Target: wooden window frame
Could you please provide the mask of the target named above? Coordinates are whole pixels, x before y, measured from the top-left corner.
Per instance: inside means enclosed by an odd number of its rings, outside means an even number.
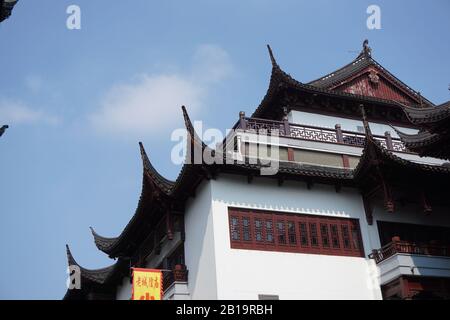
[[[365,257],[364,246],[362,239],[360,225],[358,219],[349,218],[333,217],[318,215],[301,214],[272,211],[258,210],[229,207],[228,211],[229,221],[229,231],[230,247],[233,249],[242,249],[268,251],[286,252],[340,256],[359,257]],[[238,233],[240,236],[239,240],[233,240],[232,231],[232,218],[238,218]],[[244,241],[244,228],[243,223],[244,219],[248,219],[249,223],[250,241]],[[313,246],[312,237],[313,235],[312,228],[315,224],[317,242],[317,246]],[[256,230],[261,234],[262,241],[257,241]],[[324,246],[323,242],[325,235],[328,240],[328,246]],[[306,233],[303,237],[301,229],[304,224]],[[261,222],[261,228],[256,228],[256,221]],[[333,239],[337,240],[339,246],[333,245]],[[268,232],[267,223],[271,223],[270,233]],[[271,234],[272,242],[268,242],[268,234]],[[291,236],[295,236],[295,244],[291,240]],[[323,235],[322,231],[326,229],[328,234]],[[279,229],[279,223],[283,223],[283,228]],[[307,244],[301,240],[306,236]],[[289,224],[293,224],[294,228],[289,229]],[[346,241],[349,241],[349,247],[345,246]],[[335,232],[332,231],[337,229],[337,238]],[[284,238],[286,242],[279,242]],[[355,247],[354,243],[358,244],[358,248]],[[281,229],[283,234],[279,233]]]

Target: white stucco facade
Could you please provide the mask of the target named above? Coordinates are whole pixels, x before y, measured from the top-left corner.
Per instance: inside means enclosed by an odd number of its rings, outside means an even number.
[[[337,217],[354,218],[359,220],[366,256],[370,253],[371,247],[361,200],[358,193],[350,189],[344,189],[338,194],[332,186],[318,185],[311,190],[307,189],[305,184],[300,182],[287,182],[279,188],[274,180],[264,179],[257,179],[249,185],[244,177],[234,176],[221,176],[212,182],[212,207],[217,273],[217,298],[222,299],[258,299],[259,294],[278,295],[280,299],[381,299],[381,293],[377,278],[377,270],[374,261],[364,258],[249,250],[231,249],[230,242],[228,216],[228,206],[295,213],[312,214]]]
[[[361,197],[355,189],[343,188],[338,194],[332,186],[316,184],[310,191],[303,182],[285,182],[280,188],[274,180],[266,178],[256,178],[250,185],[244,176],[222,174],[215,180],[211,180],[203,183],[196,197],[189,203],[185,219],[186,229],[186,240],[185,244],[186,264],[189,271],[189,293],[191,299],[258,299],[258,295],[277,295],[281,299],[382,299],[380,269],[368,256],[374,250],[381,246],[377,228],[377,221],[387,221],[450,226],[450,219],[437,207],[435,215],[425,216],[419,207],[406,207],[398,208],[395,213],[386,213],[380,202],[375,204],[373,225],[368,225],[366,219]],[[228,212],[228,207],[249,208],[262,210],[358,219],[360,225],[365,257],[351,257],[236,249],[232,249],[230,243]]]

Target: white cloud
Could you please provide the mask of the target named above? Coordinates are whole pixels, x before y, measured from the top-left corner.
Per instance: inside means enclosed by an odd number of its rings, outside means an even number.
[[[16,101],[3,98],[0,98],[0,123],[12,125],[17,124],[31,124],[36,123],[54,125],[58,124],[61,120],[59,118],[48,114],[40,110],[34,110],[29,107],[20,101]]]
[[[187,105],[190,114],[195,114],[204,107],[210,86],[223,80],[231,74],[233,67],[227,52],[218,46],[210,45],[200,45],[194,54],[190,72],[175,72],[156,74],[147,74],[141,75],[132,83],[118,85],[111,88],[102,99],[98,110],[89,116],[90,124],[96,129],[103,133],[140,135],[151,133],[161,132],[161,129],[173,128],[174,123],[179,123],[182,118],[180,109],[181,105]]]
[[[33,93],[37,93],[40,92],[43,87],[43,81],[41,77],[36,75],[29,75],[25,77],[25,84],[28,89]]]
[[[233,71],[233,66],[230,58],[227,52],[218,46],[207,44],[205,44],[198,47],[194,56],[194,61],[192,71],[193,78],[198,81],[209,83],[220,82],[229,76]]]

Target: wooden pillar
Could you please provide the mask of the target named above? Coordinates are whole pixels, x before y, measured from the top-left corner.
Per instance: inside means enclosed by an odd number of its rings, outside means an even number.
[[[241,129],[246,130],[247,124],[245,117],[245,112],[241,111],[240,113],[239,111],[239,115],[240,127]]]
[[[393,150],[393,146],[392,139],[391,135],[389,131],[386,131],[385,133],[386,145],[388,150]]]
[[[338,143],[343,143],[343,136],[342,129],[340,124],[336,124],[335,126],[336,134],[336,138]]]
[[[288,115],[287,108],[284,108],[283,111],[284,111],[283,122],[285,134],[285,136],[290,136],[290,127],[288,119]]]

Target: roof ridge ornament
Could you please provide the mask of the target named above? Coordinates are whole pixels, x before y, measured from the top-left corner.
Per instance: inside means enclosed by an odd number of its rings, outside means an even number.
[[[361,52],[361,55],[364,55],[370,57],[372,52],[372,48],[369,45],[369,40],[367,39],[366,38],[363,42],[363,48]]]

